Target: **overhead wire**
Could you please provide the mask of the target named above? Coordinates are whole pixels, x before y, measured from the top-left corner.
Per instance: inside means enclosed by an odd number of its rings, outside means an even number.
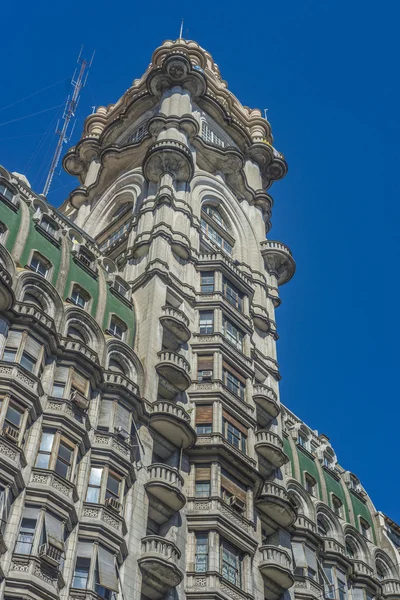
[[[23,98],[12,103],[1,108],[0,107],[0,112],[9,108],[41,93],[69,79],[68,77],[58,81],[57,82],[46,87]]]
[[[8,121],[1,123],[0,122],[0,127],[6,125],[19,121],[29,118],[33,116],[37,116],[37,115],[45,113],[60,107],[61,106],[63,106],[59,104],[57,105],[52,107],[44,110],[21,117]]]
[[[25,173],[27,173],[29,168],[30,168],[37,156],[40,151],[46,140],[47,136],[49,136],[50,132],[54,127],[56,123],[56,121],[60,116],[61,111],[58,111],[53,117],[48,126],[43,137],[39,141],[25,166]]]

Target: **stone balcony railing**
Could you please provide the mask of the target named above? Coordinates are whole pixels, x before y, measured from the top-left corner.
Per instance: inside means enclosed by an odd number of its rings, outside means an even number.
[[[129,441],[126,441],[114,434],[104,431],[96,431],[92,443],[92,447],[94,454],[98,448],[102,453],[106,452],[113,455],[117,462],[120,462],[122,468],[128,470],[128,476],[132,483],[135,479],[135,473],[133,461],[133,451],[132,446]]]
[[[13,472],[15,477],[20,480],[21,486],[23,483],[21,472],[26,465],[26,459],[23,450],[15,443],[9,440],[0,432],[0,463],[3,462],[2,470],[9,472]]]
[[[346,551],[344,546],[333,538],[324,538],[323,541],[324,554],[333,554],[340,555],[344,557],[346,557]]]
[[[153,535],[142,538],[141,543],[141,552],[138,560],[139,566],[142,572],[142,593],[150,598],[162,598],[168,589],[173,588],[180,584],[183,578],[183,574],[181,570],[177,565],[180,559],[180,552],[174,543],[162,537]]]
[[[284,569],[291,570],[291,558],[288,552],[276,546],[272,545],[265,545],[260,547],[260,551],[262,556],[261,562],[268,564],[268,563],[281,565]]]
[[[245,515],[233,509],[219,497],[211,497],[207,498],[189,498],[186,511],[187,513],[188,519],[200,517],[207,515],[207,518],[212,520],[213,516],[218,519],[221,517],[226,520],[227,523],[233,523],[237,529],[250,536],[253,537],[255,533],[255,524],[244,516]]]
[[[381,581],[382,589],[383,596],[386,598],[392,598],[394,597],[399,598],[400,596],[400,581],[395,579],[386,579]]]
[[[253,388],[253,397],[254,401],[262,407],[268,413],[273,417],[276,417],[280,411],[280,407],[275,393],[270,387],[263,384],[256,384]]]
[[[291,568],[291,557],[289,553],[283,549],[272,545],[265,545],[260,548],[261,558],[259,565],[259,569],[267,584],[267,589],[270,582],[277,586],[283,590],[289,589],[294,584],[294,577]]]
[[[45,326],[49,330],[54,330],[54,320],[50,317],[43,311],[36,306],[32,304],[28,303],[23,303],[19,302],[14,305],[14,310],[20,314],[30,317]]]
[[[220,344],[227,355],[231,355],[232,360],[236,360],[245,368],[251,368],[252,362],[250,358],[241,350],[229,342],[221,332],[215,332],[210,334],[203,334],[197,333],[193,334],[192,345],[200,345],[204,346],[211,345],[215,346]]]
[[[5,311],[9,309],[13,305],[14,301],[14,294],[12,288],[12,278],[9,272],[5,268],[4,266],[0,264],[0,311]]]
[[[271,481],[265,481],[260,494],[256,501],[257,508],[282,527],[290,527],[295,521],[297,516],[297,512],[295,507],[292,503],[285,488]]]
[[[251,468],[256,468],[256,461],[242,452],[237,448],[231,444],[225,439],[221,433],[214,433],[207,435],[199,435],[197,438],[196,447],[201,445],[205,450],[207,446],[211,446],[215,451],[215,448],[219,448],[220,451],[224,451],[233,456],[233,460],[238,459],[243,463],[247,464]],[[230,457],[232,460],[232,456]]]
[[[279,468],[289,460],[283,449],[283,442],[281,437],[275,432],[268,430],[260,430],[256,432],[255,449],[275,467]]]
[[[374,578],[374,569],[362,560],[352,559],[351,561],[352,565],[353,577],[356,579]]]
[[[48,397],[47,404],[45,408],[45,414],[57,415],[61,417],[65,416],[69,419],[85,433],[90,431],[91,425],[88,415],[84,410],[80,409],[66,399],[61,399],[52,397]]]
[[[169,350],[163,350],[158,353],[159,360],[156,365],[156,369],[159,375],[166,379],[175,389],[177,393],[185,391],[189,386],[191,382],[190,375],[190,365],[184,356]]]
[[[160,320],[163,326],[176,336],[180,343],[185,343],[190,339],[191,333],[189,327],[190,323],[189,319],[184,312],[174,307],[166,305],[162,307],[162,313]]]
[[[302,597],[308,597],[314,600],[321,600],[324,595],[324,586],[311,578],[302,576],[296,575],[294,586],[295,595],[297,598],[297,594]]]
[[[57,598],[60,590],[64,583],[61,573],[58,569],[48,567],[42,560],[37,557],[18,554],[14,554],[12,558],[9,570],[11,579],[6,582],[6,586],[4,592],[6,597],[15,592],[15,585],[11,583],[14,578],[18,578],[18,592],[22,595],[17,598],[29,598],[32,587],[36,588],[36,597],[51,598]]]
[[[76,488],[74,484],[59,475],[55,471],[44,469],[34,468],[32,469],[31,478],[28,487],[33,489],[33,488],[53,490],[56,495],[63,500],[63,502],[67,501],[68,503],[73,505],[78,499]]]
[[[272,273],[274,273],[277,278],[279,285],[282,285],[290,280],[295,271],[295,263],[290,250],[286,245],[278,241],[266,240],[261,243],[261,253],[264,259],[264,262],[268,270]]]
[[[93,363],[98,364],[99,362],[97,353],[85,344],[82,342],[69,338],[62,338],[62,346],[64,347],[65,351],[76,352],[84,356]]]
[[[152,427],[177,447],[190,448],[195,442],[196,438],[196,434],[191,425],[190,417],[183,407],[168,401],[163,400],[154,403],[150,408],[150,423]]]
[[[176,488],[181,492],[183,487],[184,482],[182,477],[177,469],[161,463],[152,463],[147,469],[149,477],[149,481],[152,480],[159,480],[167,484]]]
[[[118,387],[124,390],[127,390],[134,395],[139,396],[139,386],[123,374],[111,371],[106,371],[104,374],[104,380],[106,385],[112,387]]]
[[[155,463],[147,467],[149,478],[145,485],[146,490],[149,495],[150,507],[152,514],[151,518],[160,524],[166,522],[174,512],[180,511],[186,502],[186,497],[182,492],[184,481],[178,470],[165,464]]]
[[[117,511],[112,509],[107,506],[99,504],[85,502],[83,506],[83,512],[80,521],[87,528],[92,525],[95,529],[100,525],[107,528],[111,528],[113,535],[117,534],[122,539],[127,531],[126,525],[124,520]]]
[[[18,364],[16,363],[9,363],[4,361],[0,361],[0,380],[6,380],[11,385],[20,386],[24,389],[36,395],[40,395],[43,393],[40,380]]]
[[[215,252],[211,253],[199,253],[199,264],[220,262],[228,267],[236,276],[236,277],[252,290],[253,286],[250,278],[241,270],[235,265],[234,260],[228,257],[225,253],[221,252]]]
[[[296,520],[295,525],[295,529],[299,531],[307,531],[313,534],[317,534],[317,527],[315,523],[307,517],[303,515],[299,514]]]
[[[254,407],[247,403],[246,399],[247,391],[245,390],[243,399],[234,393],[220,380],[214,380],[212,381],[201,381],[193,382],[189,391],[189,396],[198,396],[204,397],[205,394],[213,394],[211,395],[219,394],[224,397],[230,399],[235,404],[240,406],[241,410],[244,410],[251,417],[254,413]]]

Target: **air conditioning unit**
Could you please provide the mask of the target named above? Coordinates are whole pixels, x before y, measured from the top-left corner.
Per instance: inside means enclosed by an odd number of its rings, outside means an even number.
[[[245,508],[245,502],[237,497],[235,496],[231,496],[233,497],[230,497],[228,502],[231,507],[241,512],[243,512]]]
[[[110,497],[105,500],[105,505],[107,506],[116,512],[120,512],[121,505],[115,498],[111,497]]]
[[[82,410],[87,410],[89,406],[89,399],[82,394],[76,390],[74,390],[71,394],[71,401]]]
[[[212,370],[204,370],[206,371],[202,371],[202,379],[207,379],[212,377]]]
[[[129,432],[125,430],[122,426],[119,426],[115,428],[115,432],[117,435],[119,437],[126,442],[128,442],[130,438],[130,436]]]
[[[10,426],[6,426],[2,431],[2,435],[9,440],[14,443],[18,443],[19,434],[18,430]]]
[[[54,545],[49,543],[45,543],[39,547],[39,557],[50,565],[57,568],[60,564],[62,556],[62,550]]]

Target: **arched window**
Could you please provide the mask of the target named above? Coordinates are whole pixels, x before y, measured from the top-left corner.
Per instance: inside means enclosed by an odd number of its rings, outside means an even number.
[[[231,255],[233,251],[231,237],[228,232],[228,229],[224,220],[220,212],[216,207],[209,205],[203,205],[201,213],[201,222],[202,240],[207,250],[211,250],[214,244],[223,250],[228,254]],[[211,243],[211,248],[207,248],[207,244]]]
[[[43,305],[41,301],[33,294],[28,291],[24,293],[23,302],[33,304],[39,308],[43,311],[45,310]]]
[[[345,541],[345,547],[347,556],[351,559],[353,559],[357,556],[358,552],[358,551],[357,547],[354,541],[347,537]]]
[[[67,332],[67,336],[84,343],[85,343],[86,345],[87,341],[83,333],[76,326],[70,325],[68,328]]]
[[[381,559],[377,559],[376,564],[376,571],[377,579],[381,581],[385,579],[387,579],[391,577],[390,571],[385,563]]]
[[[328,522],[323,516],[319,515],[317,519],[317,530],[320,536],[324,537],[328,537],[330,532],[330,526]]]
[[[124,375],[126,374],[122,365],[118,360],[114,358],[110,358],[108,368],[111,371],[123,374]]]
[[[114,221],[118,219],[128,212],[129,208],[132,205],[129,203],[125,202],[125,203],[119,206],[113,214],[111,218],[113,222]]]

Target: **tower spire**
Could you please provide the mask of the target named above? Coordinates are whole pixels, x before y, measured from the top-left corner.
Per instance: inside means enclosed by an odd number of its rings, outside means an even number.
[[[180,29],[179,39],[182,39],[183,30],[184,20],[182,17]]]

